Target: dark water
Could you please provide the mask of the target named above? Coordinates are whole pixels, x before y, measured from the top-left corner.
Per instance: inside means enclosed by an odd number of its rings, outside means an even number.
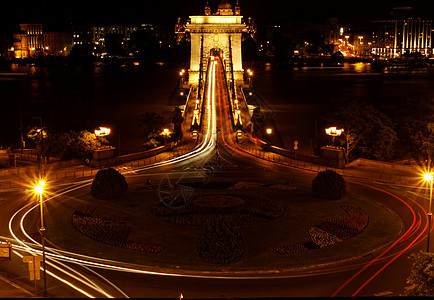
[[[170,113],[174,105],[181,105],[185,100],[175,94],[177,86],[178,75],[180,67],[161,64],[150,67],[129,65],[123,66],[109,66],[105,65],[89,66],[64,66],[44,67],[26,66],[22,67],[14,65],[0,72],[13,72],[15,76],[8,76],[4,74],[0,79],[1,102],[0,129],[0,146],[18,145],[20,138],[19,122],[20,108],[24,127],[39,126],[41,120],[32,118],[42,116],[43,126],[53,127],[62,124],[66,129],[69,125],[77,128],[85,128],[92,131],[100,126],[109,126],[112,130],[112,134],[108,138],[111,144],[117,147],[120,134],[121,146],[124,153],[141,150],[142,140],[141,128],[139,124],[140,115],[148,111],[155,111],[165,116],[165,120],[170,123]],[[29,76],[20,76],[24,72]]]
[[[321,113],[334,100],[341,100],[352,99],[368,101],[384,112],[390,107],[406,99],[428,95],[434,96],[434,68],[406,68],[398,67],[376,68],[367,63],[357,63],[353,64],[345,63],[342,69],[325,68],[321,69],[286,68],[267,65],[255,68],[254,82],[256,90],[270,103],[274,111],[274,121],[287,148],[292,148],[295,138],[299,141],[300,150],[311,153],[309,135],[313,135],[315,131],[315,120],[320,120]],[[329,137],[324,134],[324,129],[318,121],[318,137],[324,141],[328,141]]]
[[[139,122],[142,113],[155,111],[165,116],[165,120],[169,125],[174,105],[181,105],[186,99],[176,94],[178,75],[181,66],[158,65],[151,67],[137,66],[131,65],[122,66],[67,66],[43,67],[10,65],[2,67],[0,79],[0,147],[19,146],[20,133],[19,126],[20,106],[24,127],[39,126],[39,120],[32,117],[41,117],[45,127],[56,124],[68,124],[86,128],[91,131],[102,125],[112,127],[112,133],[109,137],[110,143],[117,147],[120,139],[122,153],[141,150],[142,138]],[[275,123],[285,145],[292,148],[294,139],[298,140],[301,151],[310,152],[309,137],[315,130],[315,120],[318,120],[322,110],[334,99],[361,99],[366,100],[380,107],[386,107],[408,97],[417,97],[424,92],[434,94],[434,68],[403,69],[399,68],[377,69],[366,63],[347,64],[341,69],[310,69],[278,67],[271,64],[267,64],[254,67],[254,86],[273,110]],[[319,133],[323,133],[323,128],[318,128]],[[26,72],[29,76],[20,76]],[[3,73],[15,73],[9,75]]]

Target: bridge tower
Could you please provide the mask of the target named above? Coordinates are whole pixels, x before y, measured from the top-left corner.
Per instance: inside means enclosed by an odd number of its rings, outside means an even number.
[[[204,15],[198,16],[190,16],[190,22],[185,29],[190,30],[191,42],[191,53],[189,75],[189,84],[198,86],[201,78],[201,67],[203,74],[206,70],[206,63],[211,55],[219,55],[224,63],[226,70],[228,83],[234,80],[233,85],[238,86],[243,83],[242,53],[241,51],[242,33],[247,26],[241,22],[243,17],[240,14],[240,8],[237,0],[234,11],[228,0],[221,0],[216,13],[212,14],[208,1],[207,2]]]

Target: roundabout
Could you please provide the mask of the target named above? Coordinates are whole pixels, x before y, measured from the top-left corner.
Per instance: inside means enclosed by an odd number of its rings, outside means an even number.
[[[220,178],[213,178],[209,185],[195,191],[191,205],[181,209],[171,209],[162,204],[156,191],[148,188],[146,184],[140,183],[130,184],[126,197],[114,200],[97,200],[86,191],[63,200],[61,212],[58,208],[56,214],[47,219],[50,230],[46,237],[59,248],[73,252],[134,265],[140,268],[154,270],[160,268],[174,273],[220,275],[231,276],[243,274],[253,276],[259,272],[271,276],[298,274],[306,272],[324,271],[325,266],[342,265],[346,268],[354,268],[354,262],[392,243],[401,234],[402,226],[399,217],[389,209],[365,197],[350,194],[339,200],[326,200],[314,198],[307,187],[296,187],[274,182],[258,184],[253,188],[256,182],[234,181],[226,182]],[[237,261],[230,263],[208,263],[197,255],[196,242],[207,222],[224,219],[230,227],[238,227],[246,246],[246,251]],[[359,231],[353,230],[344,238],[330,225],[353,219],[349,210],[365,212],[365,223]],[[92,219],[92,234],[77,228],[73,221],[78,213]],[[112,233],[119,229],[120,234],[111,234],[112,241],[95,237],[108,229]],[[131,247],[132,242],[147,246],[141,247]],[[218,189],[212,187],[216,181]],[[128,241],[127,246],[121,241]]]

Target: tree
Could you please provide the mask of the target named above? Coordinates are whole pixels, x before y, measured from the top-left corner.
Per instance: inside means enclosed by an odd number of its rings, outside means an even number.
[[[402,149],[402,155],[409,155],[418,161],[432,161],[434,153],[434,95],[423,92],[401,101],[391,113],[394,117],[396,121],[397,133],[399,141],[399,149]]]
[[[55,157],[63,160],[77,158],[87,164],[92,160],[93,152],[104,144],[109,142],[103,137],[98,137],[93,133],[84,130],[79,132],[69,131],[69,132],[53,134],[48,134],[44,144],[43,155],[49,157]]]
[[[417,296],[434,297],[434,253],[429,253],[421,251],[422,252],[411,254],[409,258],[413,260],[413,266],[409,277],[406,282],[415,286],[411,289],[407,290],[405,293],[406,296]]]
[[[155,148],[156,147],[164,142],[164,140],[161,135],[161,129],[163,125],[163,117],[155,112],[147,112],[142,114],[139,122],[142,127],[143,127],[144,131],[145,140],[144,145],[147,149]]]
[[[345,145],[345,155],[348,162],[353,156],[353,152],[359,156],[381,160],[385,160],[391,158],[394,152],[394,145],[397,140],[397,137],[391,121],[387,116],[376,109],[369,103],[363,101],[350,100],[346,101],[335,102],[331,107],[325,118],[330,125],[336,126],[345,129],[340,140]]]

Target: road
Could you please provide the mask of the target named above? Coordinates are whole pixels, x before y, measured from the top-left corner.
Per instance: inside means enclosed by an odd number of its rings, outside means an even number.
[[[47,247],[49,297],[120,297],[177,298],[181,293],[187,298],[315,297],[344,296],[374,296],[403,294],[412,262],[407,258],[411,253],[426,249],[427,199],[413,187],[389,185],[353,178],[346,178],[349,192],[374,199],[402,219],[402,232],[396,241],[380,249],[376,249],[364,256],[329,265],[318,265],[279,274],[239,276],[233,274],[226,276],[164,272],[151,273],[143,267],[104,260],[94,256],[84,256],[56,249],[51,245]],[[202,167],[217,157],[229,166],[212,174],[217,178],[238,177],[269,181],[277,180],[307,185],[317,173],[273,162],[267,162],[244,150],[237,143],[229,118],[227,93],[220,60],[216,57],[210,63],[205,99],[206,108],[203,123],[202,143],[190,153],[156,164],[130,169],[123,172],[130,184],[134,182],[139,174],[158,179],[165,174],[172,174],[184,168],[187,177],[189,173],[186,167],[193,165]],[[26,253],[40,253],[38,205],[35,200],[30,186],[23,189],[1,191],[0,235],[14,243],[14,257],[11,262],[0,264],[0,268],[11,277],[22,282],[31,289],[33,282],[27,281],[28,272],[20,257]],[[45,200],[45,204],[51,212],[69,198],[60,195],[74,196],[84,192],[91,182],[91,178],[76,182],[66,182],[62,185],[52,186]],[[37,284],[37,291],[41,295],[42,281]]]

